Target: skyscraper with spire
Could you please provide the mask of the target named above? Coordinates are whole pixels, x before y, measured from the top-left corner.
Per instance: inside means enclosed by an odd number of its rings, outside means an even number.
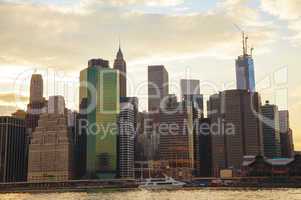
[[[244,31],[242,34],[243,52],[243,54],[237,58],[236,63],[236,75],[237,89],[246,90],[250,92],[255,92],[255,83],[254,66],[254,62],[252,56],[253,47],[249,55],[248,51],[248,37],[245,36]]]
[[[116,58],[114,62],[114,69],[118,70],[119,72],[119,78],[120,82],[119,83],[120,93],[120,97],[126,97],[127,95],[127,87],[126,70],[126,63],[124,59],[120,44],[119,42],[119,50],[118,50]]]

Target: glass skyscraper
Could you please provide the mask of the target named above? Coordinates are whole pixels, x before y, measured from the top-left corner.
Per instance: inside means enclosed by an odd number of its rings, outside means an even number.
[[[94,59],[89,61],[89,67],[81,71],[80,76],[81,85],[80,90],[80,102],[84,101],[88,102],[86,108],[81,110],[81,112],[86,112],[88,121],[87,128],[87,152],[86,170],[88,178],[115,178],[117,174],[117,131],[118,133],[117,124],[117,120],[119,112],[119,71],[109,68],[109,62],[99,59]]]
[[[252,56],[247,54],[245,54],[243,55],[238,57],[238,58],[236,61],[236,73],[237,89],[240,89],[247,90],[250,92],[255,92],[255,81],[254,66],[254,62]]]

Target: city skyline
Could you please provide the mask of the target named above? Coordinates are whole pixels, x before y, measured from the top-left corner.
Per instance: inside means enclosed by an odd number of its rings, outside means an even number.
[[[41,72],[48,67],[52,69],[70,74],[71,79],[77,81],[79,71],[86,66],[86,60],[95,57],[110,58],[111,68],[117,51],[118,37],[121,37],[121,45],[127,64],[128,75],[135,85],[147,80],[147,65],[160,64],[165,66],[169,72],[171,81],[179,85],[181,78],[189,78],[212,83],[217,87],[218,91],[224,91],[223,84],[229,85],[227,89],[235,88],[235,60],[241,52],[240,32],[232,25],[236,23],[244,29],[255,47],[254,56],[256,82],[263,83],[267,77],[278,78],[273,75],[285,66],[288,71],[288,80],[280,83],[280,88],[288,88],[287,95],[292,127],[297,150],[301,148],[300,126],[298,122],[301,107],[300,82],[297,76],[298,72],[298,53],[300,46],[298,34],[300,18],[297,6],[292,0],[280,7],[277,0],[271,1],[255,1],[258,3],[248,3],[248,1],[221,1],[201,3],[194,1],[163,0],[159,1],[99,1],[103,4],[92,1],[77,1],[79,6],[75,3],[66,3],[34,1],[23,3],[16,1],[0,1],[0,9],[7,14],[4,18],[11,22],[3,32],[5,36],[0,42],[6,49],[0,59],[1,72],[0,113],[6,114],[5,109],[10,113],[15,110],[13,101],[15,93],[21,94],[25,106],[29,94],[27,89],[17,93],[13,81],[24,71],[37,69]],[[258,89],[262,97],[262,101],[269,100],[273,103],[279,104],[278,100],[274,100],[275,94],[266,94]],[[12,11],[21,13],[15,21],[6,12]],[[201,89],[201,94],[210,95],[217,92],[211,90]],[[92,21],[94,16],[109,20],[110,24],[106,26],[105,20]],[[27,14],[28,19],[20,26],[22,13]],[[182,20],[187,21],[183,30],[177,27]],[[42,20],[35,18],[45,11],[45,16]],[[171,93],[179,94],[175,87],[171,87]],[[62,22],[66,22],[70,32],[64,28]],[[133,92],[129,86],[129,96],[136,96]],[[36,33],[28,28],[32,26],[36,27]],[[87,30],[81,31],[77,28],[86,26]],[[141,103],[146,110],[145,101],[141,98]],[[104,25],[105,29],[97,29],[98,25]],[[112,11],[121,11],[112,16]],[[145,27],[144,23],[150,21],[149,26]],[[244,10],[248,14],[243,14],[238,10]],[[90,21],[82,21],[86,16]],[[192,77],[184,77],[187,72]],[[279,105],[281,110],[287,105]],[[274,85],[277,90],[278,85],[272,84],[271,91]],[[106,13],[99,14],[106,8]],[[224,24],[223,16],[228,21]],[[142,90],[147,94],[147,87]],[[121,9],[120,3],[126,6]],[[79,106],[68,106],[74,109]],[[63,20],[62,15],[68,16]],[[133,14],[126,17],[129,12]],[[12,41],[17,38],[19,42]],[[124,26],[128,23],[129,27]]]

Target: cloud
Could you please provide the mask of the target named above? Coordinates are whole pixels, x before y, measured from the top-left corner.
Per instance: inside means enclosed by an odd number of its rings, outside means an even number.
[[[301,7],[301,5],[299,0],[261,0],[261,8],[265,11],[273,15],[277,16],[281,19],[297,19],[301,17],[301,11],[300,13]]]
[[[9,116],[17,110],[18,110],[18,108],[14,106],[0,105],[0,116]]]
[[[28,102],[29,100],[30,99],[26,96],[23,96],[17,95],[13,93],[0,93],[0,100],[1,104],[11,104],[9,105],[13,104],[15,105],[17,101],[20,102]]]
[[[175,6],[183,3],[185,1],[181,0],[97,0],[95,2],[105,3],[106,4],[118,6],[131,5],[139,5],[156,6]]]
[[[289,31],[289,35],[286,37],[290,42],[293,46],[297,46],[301,45],[301,14],[300,9],[301,11],[301,5],[299,0],[262,0],[261,3],[261,9],[266,12],[272,15],[277,17],[281,20],[285,20],[288,24],[287,27]]]
[[[124,53],[128,61],[140,60],[149,56],[158,57],[174,57],[183,54],[206,54],[206,51],[223,46],[231,47],[225,50],[225,54],[234,49],[240,50],[240,33],[235,30],[233,23],[245,24],[247,22],[256,29],[253,34],[252,40],[256,43],[260,43],[272,34],[273,30],[269,27],[259,27],[255,13],[252,9],[246,8],[241,4],[228,5],[223,9],[217,9],[210,12],[196,13],[192,15],[177,15],[149,14],[120,8],[96,6],[89,12],[84,15],[76,12],[64,13],[44,5],[22,4],[0,3],[0,47],[1,55],[0,64],[14,64],[40,66],[70,70],[78,70],[84,68],[89,58],[98,57],[113,59],[119,36],[121,37]],[[161,4],[170,3],[174,1],[155,1]],[[125,1],[130,4],[138,1]],[[244,9],[236,12],[234,8]],[[150,1],[139,1],[145,3]],[[233,44],[237,44],[237,48]]]

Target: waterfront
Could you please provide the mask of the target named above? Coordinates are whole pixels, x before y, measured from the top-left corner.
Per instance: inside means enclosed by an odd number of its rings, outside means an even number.
[[[3,200],[71,200],[112,200],[110,199],[119,200],[186,200],[229,200],[235,199],[242,200],[246,199],[251,200],[271,200],[275,199],[288,200],[301,200],[301,189],[288,189],[254,190],[237,190],[209,189],[201,189],[199,190],[188,190],[166,191],[158,191],[136,190],[124,192],[79,192],[57,193],[41,193],[31,194],[27,193],[9,194],[0,194],[0,199]]]

